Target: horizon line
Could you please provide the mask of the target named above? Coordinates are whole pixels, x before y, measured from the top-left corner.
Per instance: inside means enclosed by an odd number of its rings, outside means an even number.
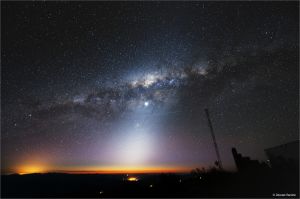
[[[145,174],[150,173],[148,174],[167,173],[189,173],[193,170],[190,168],[147,168],[143,169],[143,168],[139,169],[135,168],[137,169],[80,169],[76,170],[72,169],[57,169],[43,170],[39,170],[33,171],[35,170],[27,171],[1,171],[1,175],[20,174],[20,175],[29,174],[44,174],[51,173],[80,174]]]
[[[1,171],[1,175],[11,175],[15,174],[19,175],[36,174],[154,174],[173,173],[178,173],[176,174],[183,173],[189,173],[192,171],[190,170],[146,170],[128,171],[98,171],[74,170],[54,170],[50,171],[32,172],[6,172],[2,173]]]

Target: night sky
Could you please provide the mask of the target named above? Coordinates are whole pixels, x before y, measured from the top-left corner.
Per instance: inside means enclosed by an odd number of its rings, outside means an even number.
[[[189,169],[213,166],[216,156],[204,109],[209,109],[224,168],[230,170],[235,168],[230,147],[235,147],[243,154],[262,161],[267,160],[263,149],[299,139],[298,125],[299,61],[299,2],[95,2],[1,2],[1,61],[2,66],[1,89],[1,144],[2,172],[41,172],[58,170],[71,171],[87,171],[172,170]]]

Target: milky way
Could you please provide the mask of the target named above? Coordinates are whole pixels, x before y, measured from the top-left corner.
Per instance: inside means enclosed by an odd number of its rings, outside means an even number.
[[[299,36],[298,2],[292,2],[101,2],[3,2],[2,7],[2,128],[1,132],[2,154],[2,167],[5,172],[15,172],[27,165],[42,165],[48,170],[68,170],[120,168],[185,168],[206,167],[213,166],[216,158],[204,111],[207,107],[210,112],[225,169],[234,169],[233,159],[230,153],[231,147],[235,147],[244,154],[260,160],[266,160],[263,149],[279,144],[298,139],[298,70]]]

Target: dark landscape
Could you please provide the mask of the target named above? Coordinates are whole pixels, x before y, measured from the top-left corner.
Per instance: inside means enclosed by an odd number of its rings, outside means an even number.
[[[272,161],[272,168],[265,163],[261,163],[248,157],[244,157],[235,150],[237,149],[232,149],[236,162],[238,172],[227,172],[212,166],[209,170],[196,168],[189,173],[182,174],[174,173],[148,174],[68,174],[62,173],[28,174],[22,175],[16,174],[6,175],[2,175],[2,196],[15,198],[22,197],[34,198],[35,197],[62,197],[66,198],[71,197],[75,198],[90,197],[118,198],[123,197],[192,197],[218,198],[237,197],[255,197],[259,198],[264,197],[268,198],[276,196],[276,194],[285,194],[285,197],[293,197],[295,198],[299,196],[299,163],[293,159],[286,159],[283,157],[275,157]],[[299,142],[295,142],[291,145],[299,147]],[[295,155],[299,155],[299,151],[294,151]],[[281,147],[288,148],[287,146],[279,146]]]
[[[15,198],[22,197],[96,197],[104,197],[106,198],[115,197],[205,197],[221,198],[228,197],[272,197],[272,193],[285,193],[296,194],[294,197],[298,196],[299,194],[297,177],[292,173],[289,175],[266,173],[246,174],[234,173],[211,171],[211,172],[195,176],[190,174],[129,174],[138,177],[139,181],[128,181],[126,175],[114,174],[57,174],[58,173],[40,174],[14,175],[2,176],[3,188],[2,186],[3,197],[11,197]]]

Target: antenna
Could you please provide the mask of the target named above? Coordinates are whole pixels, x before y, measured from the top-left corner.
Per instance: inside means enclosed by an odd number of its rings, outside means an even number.
[[[209,125],[212,136],[213,141],[215,150],[216,152],[217,157],[218,161],[218,165],[220,170],[223,170],[223,168],[219,152],[216,140],[214,133],[212,124],[210,118],[208,109],[205,109],[205,111],[208,121],[208,125]]]

